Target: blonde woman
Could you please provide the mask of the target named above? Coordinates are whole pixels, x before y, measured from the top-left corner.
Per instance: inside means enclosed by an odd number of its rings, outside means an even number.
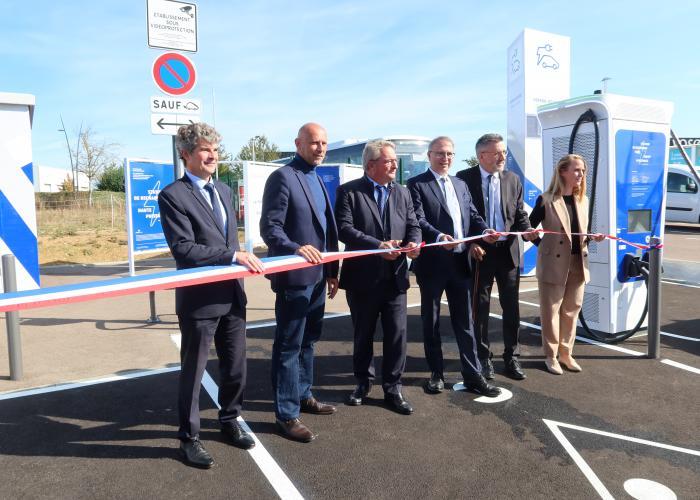
[[[539,291],[543,349],[547,371],[559,375],[563,374],[562,365],[572,372],[580,372],[581,368],[572,355],[575,339],[577,318],[582,306],[585,283],[589,281],[587,238],[576,233],[587,233],[589,203],[586,193],[586,163],[581,155],[569,154],[560,159],[556,166],[548,189],[537,200],[535,207],[530,215],[530,223],[534,229],[541,223],[544,230],[553,233],[545,233],[539,242],[536,273]],[[597,234],[590,238],[596,241],[602,241],[605,235]]]

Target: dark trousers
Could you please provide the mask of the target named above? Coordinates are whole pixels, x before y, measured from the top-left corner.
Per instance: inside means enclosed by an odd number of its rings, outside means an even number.
[[[456,270],[456,264],[454,272],[438,275],[422,276],[419,281],[421,300],[421,312],[425,355],[430,371],[443,377],[444,367],[440,329],[440,311],[442,293],[446,293],[452,326],[460,354],[461,370],[464,378],[469,378],[481,372],[481,367],[477,354],[476,342],[471,315],[471,295],[472,281],[470,277],[464,276],[464,271]]]
[[[373,348],[374,336],[378,318],[382,321],[383,341],[382,384],[385,393],[399,394],[401,390],[401,378],[406,362],[406,352],[407,330],[406,326],[407,300],[406,292],[399,292],[393,280],[382,281],[378,286],[365,290],[346,290],[346,297],[350,309],[354,332],[353,371],[359,383],[374,381],[375,375]]]
[[[181,369],[179,379],[178,411],[179,419],[178,439],[188,440],[198,437],[200,429],[199,400],[202,378],[208,361],[210,348],[213,338],[219,362],[219,383],[218,402],[220,407],[219,420],[222,426],[232,422],[239,416],[243,399],[243,394],[246,382],[246,334],[245,309],[216,318],[206,319],[178,318],[181,334]]]
[[[276,323],[275,338],[273,345],[271,374],[276,418],[285,421],[298,418],[300,413],[300,401],[312,397],[314,345],[320,339],[325,306],[326,281],[322,280],[315,284],[301,287],[288,287],[277,292],[275,306]]]
[[[519,287],[520,277],[519,268],[513,265],[510,250],[506,245],[502,247],[488,248],[483,260],[478,265],[478,269],[475,273],[477,302],[476,306],[475,325],[476,336],[478,341],[477,347],[479,360],[484,360],[492,357],[489,338],[489,318],[491,294],[494,278],[498,286],[499,300],[503,313],[503,332],[504,350],[503,357],[506,361],[519,354],[518,344],[520,320],[519,311]]]

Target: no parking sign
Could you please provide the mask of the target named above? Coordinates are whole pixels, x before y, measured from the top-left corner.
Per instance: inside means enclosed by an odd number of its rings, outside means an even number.
[[[167,52],[157,57],[154,61],[152,69],[152,75],[155,83],[164,93],[174,96],[180,96],[186,94],[195,86],[196,80],[196,71],[194,65],[190,59],[183,55],[175,52]]]

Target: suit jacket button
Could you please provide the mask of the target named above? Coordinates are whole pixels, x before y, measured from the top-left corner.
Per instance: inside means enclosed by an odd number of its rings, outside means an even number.
[[[560,256],[560,254],[557,254],[556,257],[559,258]]]
[[[563,241],[560,241],[559,244],[563,244]]]

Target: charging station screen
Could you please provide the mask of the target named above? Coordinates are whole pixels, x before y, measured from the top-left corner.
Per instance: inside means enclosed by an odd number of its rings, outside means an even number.
[[[648,244],[652,236],[659,236],[663,228],[661,217],[664,188],[664,171],[668,138],[663,134],[658,132],[620,129],[615,134],[616,186],[616,208],[617,236],[634,243]],[[622,260],[626,251],[617,251],[618,259],[618,278],[621,282],[638,280],[642,278],[626,278],[622,272]]]
[[[651,227],[652,213],[650,209],[648,210],[630,210],[628,213],[628,233],[638,233],[651,232]]]

